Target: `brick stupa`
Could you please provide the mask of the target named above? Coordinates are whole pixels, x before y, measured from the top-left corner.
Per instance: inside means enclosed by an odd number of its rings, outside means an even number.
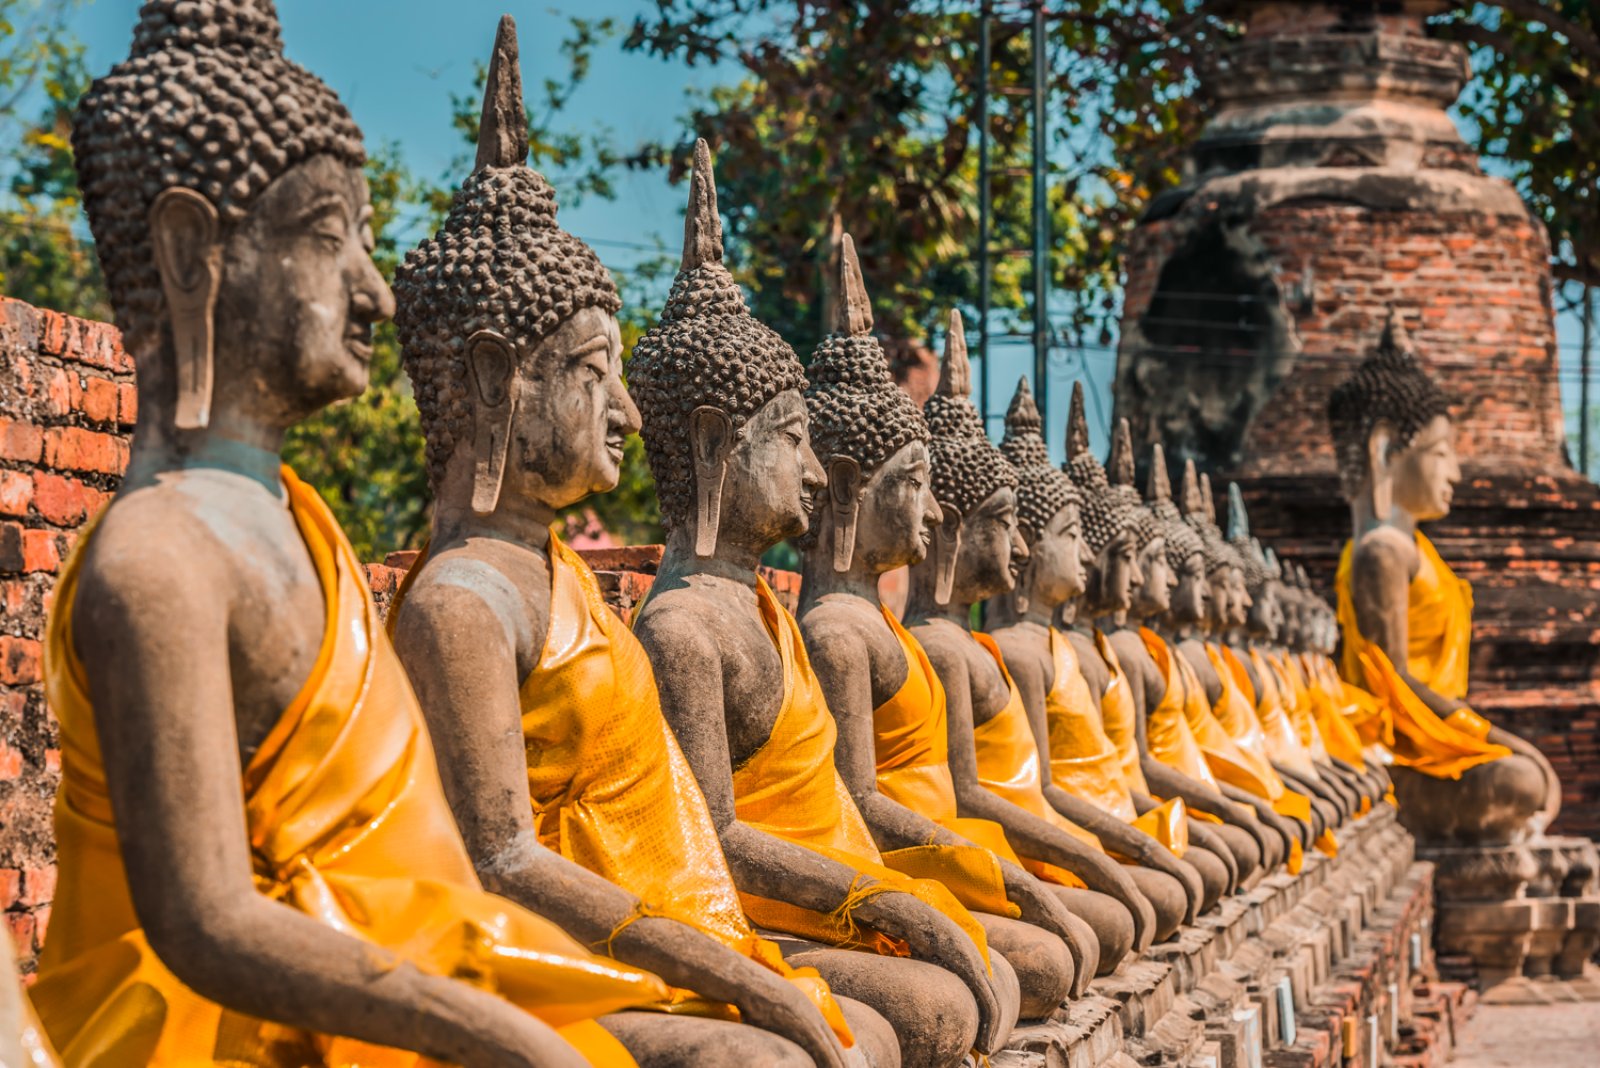
[[[1206,78],[1214,115],[1191,151],[1185,182],[1155,199],[1130,242],[1122,339],[1116,383],[1116,416],[1130,418],[1137,440],[1163,442],[1171,463],[1192,458],[1220,484],[1237,477],[1245,489],[1254,529],[1283,555],[1305,563],[1326,593],[1350,522],[1338,485],[1325,414],[1328,392],[1377,341],[1390,306],[1399,310],[1419,353],[1452,393],[1465,472],[1451,515],[1428,529],[1444,556],[1477,593],[1470,699],[1475,707],[1542,746],[1563,780],[1567,803],[1557,829],[1600,837],[1600,493],[1572,469],[1565,452],[1547,237],[1509,183],[1487,176],[1447,113],[1470,74],[1462,47],[1426,36],[1425,17],[1450,6],[1438,1],[1235,0],[1216,5],[1245,24],[1244,37],[1218,54]]]

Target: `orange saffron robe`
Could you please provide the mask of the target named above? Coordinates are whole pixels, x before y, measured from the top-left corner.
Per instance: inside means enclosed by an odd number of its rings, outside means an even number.
[[[1272,759],[1303,778],[1317,780],[1321,778],[1285,706],[1285,697],[1279,675],[1259,649],[1253,646],[1249,650],[1249,657],[1259,683],[1256,693],[1256,713],[1264,732]]]
[[[828,915],[741,891],[745,912],[759,926],[835,945],[868,949],[886,955],[907,955],[904,942],[857,926],[851,915],[856,906],[876,894],[894,891],[910,893],[960,926],[987,959],[987,941],[982,927],[944,884],[930,879],[911,877],[889,867],[836,768],[834,754],[837,729],[809,660],[794,618],[778,601],[766,582],[758,578],[756,593],[762,617],[783,664],[783,702],[768,740],[732,772],[736,818],[754,828],[821,854],[859,873],[854,889],[840,907]]]
[[[1069,639],[1051,627],[1048,633],[1054,680],[1045,700],[1052,783],[1157,839],[1176,855],[1181,857],[1188,846],[1186,807],[1181,799],[1175,798],[1140,816],[1123,773],[1123,755],[1107,733],[1103,716],[1104,700],[1097,705],[1081,670],[1081,663]],[[1130,711],[1132,698],[1119,667],[1108,683],[1108,690],[1120,683],[1123,689],[1117,700],[1126,699]],[[1137,754],[1136,735],[1132,741]]]
[[[854,1041],[828,986],[816,971],[786,966],[776,945],[755,935],[744,914],[704,797],[664,716],[649,658],[635,636],[607,606],[591,568],[552,531],[548,543],[551,591],[548,631],[537,664],[520,686],[519,697],[530,800],[541,845],[640,898],[634,918],[655,915],[683,923],[792,981],[818,1008],[847,1047]],[[665,1010],[738,1019],[736,1008],[674,989]],[[395,619],[423,560],[416,561],[391,606],[390,619]]]
[[[1470,768],[1509,756],[1509,748],[1486,741],[1491,724],[1466,707],[1441,718],[1412,691],[1381,648],[1360,635],[1351,588],[1354,541],[1345,544],[1336,578],[1337,610],[1344,638],[1342,677],[1365,688],[1384,705],[1392,722],[1394,762],[1433,777],[1457,779]],[[1470,584],[1458,578],[1420,530],[1415,534],[1422,565],[1408,588],[1407,672],[1444,697],[1462,701],[1466,697],[1471,628],[1472,594]]]
[[[1181,672],[1181,657],[1158,635],[1147,628],[1140,628],[1139,634],[1166,684],[1162,698],[1146,716],[1147,746],[1152,757],[1190,778],[1216,790],[1217,781],[1186,714],[1188,699]]]
[[[1104,731],[1119,753],[1124,784],[1132,791],[1149,796],[1150,790],[1142,768],[1138,738],[1137,705],[1131,686],[1110,641],[1102,631],[1095,629],[1093,635],[1096,650],[1107,668],[1110,678],[1100,703]]]
[[[1019,919],[1022,910],[1007,899],[999,858],[1021,865],[998,824],[990,820],[960,817],[948,756],[948,721],[945,691],[923,648],[885,605],[879,608],[900,645],[907,664],[907,678],[898,691],[873,712],[877,788],[883,795],[975,844],[971,847],[935,845],[892,851],[884,856],[885,864],[903,873],[939,880],[969,909]]]
[[[630,1066],[635,1062],[592,1018],[611,1011],[662,1000],[668,989],[656,976],[592,955],[555,925],[481,889],[443,793],[422,712],[375,612],[360,563],[319,494],[283,468],[290,507],[321,583],[327,615],[322,645],[311,675],[243,772],[242,785],[257,891],[344,935],[363,940],[434,975],[452,976],[505,998],[555,1027],[597,1066]],[[83,547],[94,536],[91,526],[63,570],[48,628],[45,660],[47,697],[60,722],[64,769],[55,812],[60,880],[33,1000],[68,1068],[92,1065],[247,1065],[277,1068],[416,1068],[437,1063],[418,1054],[297,1030],[237,1013],[196,995],[175,978],[151,949],[133,911],[85,677],[72,636],[75,589]]]
[[[973,728],[979,781],[990,792],[1079,839],[1098,851],[1104,851],[1099,839],[1055,810],[1044,797],[1039,748],[1033,734],[1021,696],[1006,666],[998,646],[989,635],[974,632],[972,636],[992,657],[1001,671],[1009,690],[1008,702],[996,716]],[[1024,866],[1037,877],[1063,886],[1083,888],[1085,884],[1076,875],[1055,865],[1024,856]]]

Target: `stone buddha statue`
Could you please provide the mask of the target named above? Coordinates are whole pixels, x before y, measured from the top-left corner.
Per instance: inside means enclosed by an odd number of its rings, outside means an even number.
[[[1346,699],[1342,689],[1330,690],[1314,658],[1322,619],[1328,606],[1321,596],[1316,593],[1303,566],[1297,563],[1290,566],[1282,595],[1286,608],[1285,647],[1278,659],[1293,698],[1295,723],[1299,732],[1318,765],[1321,779],[1341,792],[1347,815],[1362,811],[1383,797],[1386,787],[1379,779],[1367,777],[1360,739],[1345,713]]]
[[[88,90],[74,119],[73,142],[81,189],[117,319],[138,368],[141,413],[122,487],[80,538],[58,581],[45,644],[47,700],[59,720],[64,768],[55,812],[59,881],[33,1001],[65,1064],[415,1065],[420,1060],[512,1066],[633,1063],[594,1018],[667,997],[666,985],[650,973],[595,956],[552,923],[482,890],[440,785],[425,721],[374,609],[361,564],[318,494],[278,461],[288,427],[366,386],[373,325],[393,312],[393,298],[370,258],[373,243],[361,135],[331,90],[286,58],[270,0],[151,0],[142,6],[130,56]]]
[[[634,628],[653,665],[662,708],[705,799],[745,910],[761,932],[771,932],[791,965],[817,968],[836,993],[865,1002],[890,1020],[906,1065],[954,1065],[973,1048],[990,1053],[1003,1043],[1019,1008],[1015,975],[1000,953],[987,954],[984,929],[942,884],[890,869],[834,764],[835,726],[794,619],[756,572],[762,555],[780,541],[804,534],[826,476],[809,443],[802,367],[789,345],[749,313],[737,284],[725,266],[709,149],[696,144],[682,265],[658,324],[638,342],[629,368],[631,393],[641,413],[647,456],[656,480],[667,541],[658,575]]]
[[[1164,941],[1199,911],[1205,891],[1200,875],[1176,854],[1187,850],[1186,815],[1180,802],[1144,820],[1123,771],[1122,754],[1105,730],[1101,697],[1085,679],[1077,643],[1053,623],[1061,609],[1085,593],[1087,582],[1078,491],[1066,473],[1050,463],[1040,420],[1027,380],[1022,379],[1008,411],[1001,450],[1018,474],[1017,517],[1028,555],[1012,595],[991,601],[990,630],[1020,694],[1039,748],[1042,788],[1052,807],[1095,835],[1107,851],[1132,863],[1124,868],[1157,913],[1156,941]],[[1090,645],[1085,655],[1099,656],[1093,636],[1078,636]]]
[[[1396,313],[1392,311],[1378,346],[1329,398],[1328,413],[1344,496],[1350,505],[1353,533],[1343,552],[1337,577],[1338,611],[1344,639],[1342,674],[1379,697],[1393,722],[1395,766],[1391,771],[1404,825],[1423,843],[1445,845],[1503,845],[1539,832],[1559,811],[1559,787],[1548,763],[1532,744],[1478,716],[1466,702],[1471,635],[1471,589],[1454,574],[1418,526],[1447,514],[1459,471],[1447,396],[1420,362]]]
[[[923,562],[941,517],[930,488],[927,422],[911,398],[894,384],[883,349],[872,333],[871,309],[849,234],[844,239],[836,295],[837,321],[807,366],[811,442],[827,473],[828,486],[801,545],[804,581],[799,622],[808,653],[838,729],[835,761],[888,865],[943,881],[983,925],[991,950],[1000,952],[1018,973],[1023,1018],[1047,1017],[1089,974],[1074,984],[1086,931],[1059,900],[1021,867],[997,823],[962,817],[950,770],[943,689],[922,648],[877,596],[878,579],[885,571]]]
[[[1100,948],[1096,974],[1109,974],[1133,947],[1147,948],[1156,933],[1157,919],[1151,905],[1124,868],[1109,857],[1099,839],[1056,808],[1045,792],[1039,744],[1018,687],[992,637],[968,629],[973,605],[1011,592],[1029,558],[1018,527],[1016,470],[989,440],[969,397],[971,374],[959,315],[952,312],[937,392],[923,406],[932,434],[931,479],[943,520],[930,559],[911,569],[911,588],[906,617],[909,631],[923,647],[945,691],[949,725],[950,764],[962,813],[1000,823],[1012,850],[1094,931]]]
[[[1184,523],[1170,497],[1163,457],[1157,454],[1152,467],[1148,513],[1154,529],[1164,539],[1166,572],[1176,584],[1163,591],[1146,590],[1128,600],[1128,609],[1119,615],[1110,641],[1144,727],[1143,772],[1155,797],[1183,799],[1187,805],[1222,822],[1206,825],[1190,824],[1230,867],[1230,882],[1251,884],[1282,856],[1284,846],[1261,814],[1265,803],[1216,776],[1203,741],[1213,750],[1220,748],[1213,719],[1185,658],[1177,651],[1173,636],[1181,627],[1195,625],[1208,613],[1213,591],[1207,581],[1203,547],[1196,533]],[[1128,504],[1112,493],[1105,472],[1087,449],[1087,422],[1068,442],[1081,441],[1069,463],[1087,500],[1092,494],[1105,501],[1106,524],[1133,525]],[[1132,466],[1125,459],[1113,465],[1120,470]]]
[[[755,936],[744,914],[703,798],[664,718],[647,657],[630,631],[604,604],[595,575],[556,533],[557,511],[616,485],[623,438],[637,431],[640,418],[622,382],[617,290],[593,250],[557,225],[554,192],[526,162],[527,142],[514,23],[502,18],[489,69],[477,167],[456,195],[444,227],[408,255],[395,282],[402,356],[422,414],[435,499],[428,551],[412,568],[388,613],[395,644],[427,717],[447,795],[484,884],[620,961],[651,970],[674,986],[673,1014],[616,1014],[601,1021],[644,1064],[844,1064],[840,1043],[854,1040],[823,980],[786,966],[776,946]],[[846,1008],[887,1049],[895,1048],[887,1024],[862,1005]],[[520,732],[522,747],[504,744]]]
[[[1327,800],[1330,807],[1323,812],[1325,830],[1349,813],[1338,784],[1326,782],[1316,764],[1307,778],[1284,784],[1279,770],[1256,766],[1251,749],[1242,746],[1220,723],[1215,710],[1240,733],[1249,725],[1231,711],[1230,694],[1206,647],[1213,638],[1244,623],[1250,606],[1240,553],[1226,540],[1217,524],[1208,477],[1198,475],[1192,462],[1186,465],[1181,495],[1185,521],[1200,538],[1207,578],[1212,593],[1207,612],[1196,620],[1172,620],[1171,633],[1186,664],[1180,665],[1199,686],[1198,699],[1189,711],[1208,761],[1220,780],[1257,798],[1282,801],[1281,786]],[[1316,734],[1308,709],[1300,715],[1304,702],[1298,692],[1286,701],[1289,716],[1304,746],[1320,741],[1320,737],[1306,738],[1305,728]],[[1293,806],[1283,814],[1301,814],[1304,808],[1297,799],[1288,798]],[[1333,838],[1319,836],[1317,840],[1329,852],[1337,847]],[[1282,664],[1287,693],[1287,661]],[[1318,759],[1325,756],[1319,746],[1313,756]]]

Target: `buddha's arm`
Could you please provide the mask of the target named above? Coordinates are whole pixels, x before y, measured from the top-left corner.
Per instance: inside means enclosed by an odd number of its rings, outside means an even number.
[[[882,794],[877,788],[871,639],[843,621],[817,619],[822,608],[807,614],[801,624],[806,647],[837,729],[834,763],[867,823],[879,848],[886,851],[929,844],[968,845],[965,839]]]
[[[654,665],[664,713],[701,788],[737,887],[744,892],[823,913],[833,913],[857,892],[875,881],[828,857],[745,824],[737,817],[726,732],[726,668],[715,635],[696,614],[658,603],[636,623],[636,634]],[[988,1049],[995,1044],[1002,1021],[986,963],[968,936],[950,920],[908,893],[890,892],[871,895],[851,908],[853,918],[908,943],[916,957],[941,965],[963,980],[977,1002]]]
[[[527,657],[543,646],[548,618],[520,619],[520,597],[510,584],[478,572],[471,588],[440,582],[418,586],[402,607],[394,642],[428,720],[441,778],[456,821],[484,886],[553,921],[592,950],[654,972],[671,985],[740,1007],[742,1019],[795,1040],[822,1064],[842,1068],[844,1054],[826,1023],[799,991],[776,974],[680,921],[661,917],[638,917],[638,897],[543,846],[538,840],[528,788],[527,758],[521,740],[518,645]]]
[[[1062,868],[1079,877],[1089,889],[1109,895],[1127,907],[1134,920],[1136,945],[1148,945],[1146,930],[1154,931],[1154,911],[1119,865],[1060,828],[988,791],[979,779],[974,738],[970,676],[964,659],[941,642],[928,642],[924,647],[946,690],[950,764],[960,813],[964,816],[991,820],[1001,825],[1010,844],[1021,855]]]
[[[1248,807],[1254,812],[1259,823],[1273,832],[1272,837],[1281,841],[1269,841],[1267,834],[1256,835],[1263,848],[1263,855],[1270,867],[1276,866],[1288,848],[1291,837],[1298,837],[1289,823],[1276,813],[1266,800],[1236,787],[1226,784],[1218,784],[1225,796],[1237,803]]]
[[[1221,680],[1206,654],[1204,646],[1199,640],[1187,639],[1177,644],[1178,651],[1194,670],[1202,685],[1205,695],[1208,708],[1215,708],[1217,701],[1221,698],[1223,689]]]
[[[75,605],[78,649],[95,651],[84,663],[132,903],[151,948],[174,975],[195,993],[237,1012],[302,1029],[408,1049],[448,1063],[582,1068],[584,1060],[546,1025],[506,1002],[458,981],[425,973],[385,949],[339,932],[255,890],[243,797],[230,665],[230,609],[219,594],[234,585],[227,554],[162,517],[147,529],[162,531],[117,550],[111,526],[101,529],[95,554],[113,563],[104,581],[92,565],[85,569]],[[261,630],[260,619],[240,621],[250,631]]]

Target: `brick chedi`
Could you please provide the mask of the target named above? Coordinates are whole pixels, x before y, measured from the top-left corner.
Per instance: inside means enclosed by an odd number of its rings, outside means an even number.
[[[1446,113],[1470,74],[1462,47],[1426,36],[1425,17],[1448,6],[1440,1],[1233,0],[1216,5],[1241,19],[1245,35],[1217,56],[1206,78],[1214,115],[1191,151],[1186,181],[1155,199],[1129,244],[1123,329],[1116,381],[1116,415],[1130,419],[1137,439],[1163,442],[1170,460],[1240,480],[1261,539],[1303,562],[1326,591],[1350,522],[1339,493],[1325,412],[1329,391],[1377,341],[1390,306],[1399,311],[1420,355],[1452,394],[1465,475],[1448,518],[1430,527],[1429,536],[1476,593],[1471,692],[1472,706],[1542,746],[1556,766],[1568,794],[1558,829],[1600,837],[1600,551],[1592,534],[1600,520],[1600,493],[1572,469],[1565,453],[1547,235],[1508,183],[1486,175]]]

